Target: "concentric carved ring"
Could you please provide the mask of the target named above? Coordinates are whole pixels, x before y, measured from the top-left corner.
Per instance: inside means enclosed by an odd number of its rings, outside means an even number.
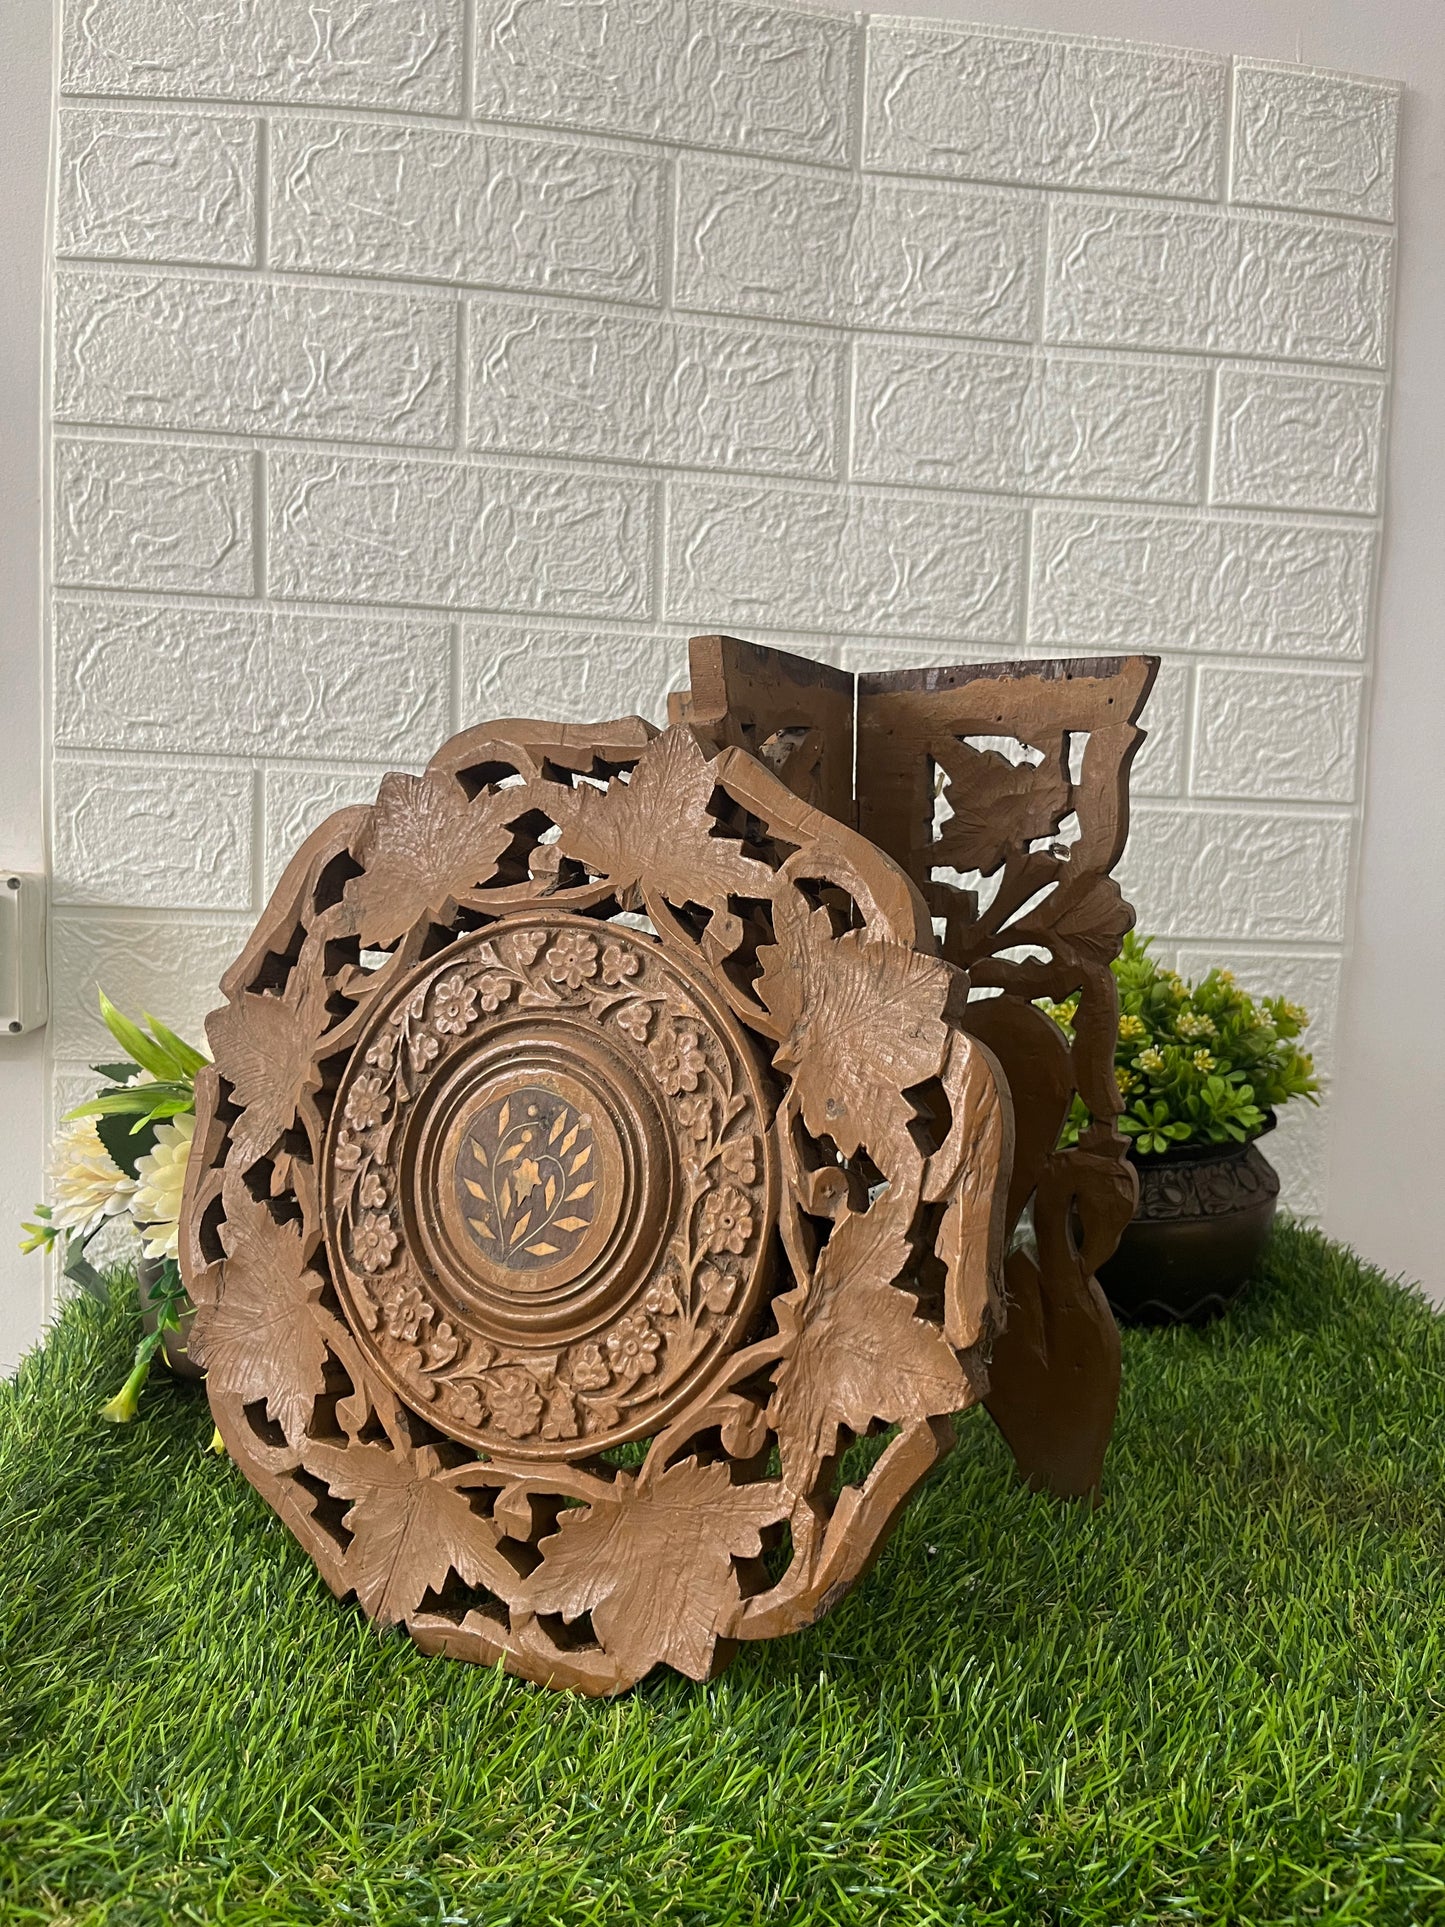
[[[349,1058],[339,1084],[324,1152],[322,1195],[332,1269],[353,1330],[384,1380],[441,1430],[481,1449],[542,1458],[579,1458],[658,1430],[750,1324],[765,1277],[775,1211],[776,1156],[768,1130],[771,1106],[753,1046],[701,975],[648,936],[564,914],[512,917],[451,946],[441,960],[411,973],[378,1008]]]

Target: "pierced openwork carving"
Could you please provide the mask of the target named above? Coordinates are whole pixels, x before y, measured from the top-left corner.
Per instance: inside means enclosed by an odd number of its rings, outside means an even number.
[[[1112,875],[1128,834],[1128,769],[1145,733],[1136,725],[1158,668],[1151,657],[1013,663],[860,677],[857,697],[860,829],[915,876],[944,932],[944,954],[967,975],[974,995],[963,1021],[998,1057],[1015,1101],[1016,1147],[1009,1193],[1008,1327],[993,1355],[989,1407],[1027,1476],[1054,1491],[1082,1495],[1096,1488],[1114,1420],[1119,1384],[1119,1334],[1093,1273],[1112,1253],[1138,1202],[1137,1178],[1116,1121],[1123,1106],[1113,1070],[1119,1011],[1111,964],[1135,918]],[[1093,1120],[1074,1148],[1061,1149],[1059,1136],[1077,1090]],[[1031,1000],[1077,1001],[1073,1046]]]
[[[183,1256],[214,1413],[229,1450],[335,1588],[424,1646],[593,1693],[623,1689],[661,1662],[704,1678],[743,1641],[810,1625],[863,1573],[913,1488],[953,1442],[952,1416],[982,1397],[1002,1310],[1000,1279],[1012,1113],[992,1053],[967,1033],[967,978],[937,954],[928,908],[900,865],[813,802],[846,762],[786,724],[735,740],[702,719],[659,733],[636,719],[590,729],[509,722],[454,738],[421,777],[388,776],[374,805],[339,812],[301,848],[235,966],[208,1029],[216,1063],[200,1078]],[[844,1454],[853,1440],[896,1427],[870,1464]]]

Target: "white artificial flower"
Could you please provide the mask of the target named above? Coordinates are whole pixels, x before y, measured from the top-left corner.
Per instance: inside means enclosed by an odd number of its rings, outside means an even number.
[[[137,1161],[138,1183],[131,1205],[131,1213],[141,1231],[145,1256],[154,1259],[178,1257],[179,1222],[186,1172],[195,1126],[194,1113],[185,1112],[157,1125],[153,1150]]]
[[[58,1128],[53,1141],[50,1175],[51,1223],[84,1239],[108,1219],[128,1209],[136,1183],[119,1169],[102,1143],[94,1116],[68,1120]]]

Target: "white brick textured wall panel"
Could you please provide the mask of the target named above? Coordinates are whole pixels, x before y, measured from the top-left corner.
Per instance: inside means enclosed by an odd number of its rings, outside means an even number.
[[[667,164],[660,159],[562,140],[540,141],[497,135],[446,132],[402,124],[282,119],[273,125],[271,259],[278,268],[389,276],[658,302],[661,283],[661,224]]]
[[[307,836],[335,811],[356,803],[373,803],[388,765],[359,763],[337,768],[303,767],[268,767],[264,774],[264,864],[263,895],[269,897],[285,867]],[[427,759],[423,758],[410,767],[421,767]]]
[[[532,717],[583,722],[640,714],[658,723],[665,722],[667,695],[688,683],[686,645],[682,640],[646,630],[611,632],[555,628],[490,620],[463,626],[461,717],[463,726],[510,717]]]
[[[258,123],[253,119],[172,112],[154,113],[71,107],[59,113],[60,159],[57,174],[57,247],[58,253],[245,266],[255,262],[257,238],[256,195]]]
[[[176,915],[142,917],[61,909],[52,916],[52,985],[51,1048],[60,1059],[114,1061],[114,1041],[99,1018],[98,993],[101,988],[127,1014],[152,1011],[182,1035],[199,1042],[204,1034],[204,1016],[220,1005],[219,979],[243,947],[251,926],[251,916],[202,920]]]
[[[1041,263],[1043,203],[1032,195],[811,173],[685,154],[678,159],[680,176],[675,300],[682,307],[779,319],[1023,340],[1030,334]]]
[[[460,110],[462,0],[332,0],[324,9],[300,0],[172,0],[74,0],[65,7],[61,54],[62,92],[355,105],[444,114]]]
[[[1232,195],[1236,201],[1386,220],[1393,217],[1399,88],[1299,69],[1243,61],[1236,63]]]
[[[1346,803],[1356,800],[1362,689],[1360,677],[1346,674],[1312,674],[1294,670],[1275,672],[1209,664],[1200,666],[1196,736],[1191,787],[1195,795]]]
[[[1219,191],[1224,135],[1227,62],[1209,55],[1138,46],[880,20],[869,23],[865,152],[867,164],[882,169],[946,174],[965,179],[1030,182],[1061,187],[1125,190],[1208,199]]]
[[[1341,957],[1282,951],[1244,950],[1218,941],[1205,945],[1174,944],[1176,967],[1188,978],[1196,982],[1217,966],[1233,969],[1241,987],[1254,996],[1285,997],[1309,1012],[1309,1026],[1298,1042],[1314,1057],[1317,1073],[1326,1077],[1333,1069],[1342,975]]]
[[[1052,203],[1045,337],[1054,342],[1211,352],[1384,367],[1388,338],[1391,242],[1387,234],[1262,214],[1209,213],[1090,198],[1067,198]]]
[[[103,1048],[93,984],[194,1029],[245,934],[256,867],[271,878],[317,819],[427,758],[457,717],[662,715],[692,632],[723,628],[859,669],[1040,655],[1163,653],[1133,779],[1137,826],[1123,872],[1144,921],[1186,957],[1251,962],[1334,1019],[1360,773],[1389,336],[1398,88],[1275,64],[996,28],[883,18],[771,0],[61,0],[61,134],[57,183],[51,618],[56,867],[62,893],[100,902],[55,912],[55,1061],[69,1068]],[[1324,1140],[1315,1121],[1283,1146],[1301,1198],[1317,1197]]]
[[[1068,357],[864,338],[856,348],[854,473],[863,479],[944,487],[1179,502],[1198,501],[1202,488],[1207,376],[1201,365]]]
[[[1373,534],[1364,528],[1303,526],[1226,517],[1202,519],[1108,513],[1048,506],[1035,512],[1029,627],[1030,646],[1110,651],[1190,648],[1266,656],[1363,658],[1368,633],[1374,545]]]
[[[479,0],[474,110],[481,118],[513,120],[778,155],[800,160],[841,163],[849,158],[857,31],[852,19],[787,7],[735,4],[733,0],[579,0],[560,8],[551,0]]]
[[[1136,754],[1131,771],[1131,793],[1136,796],[1177,797],[1184,795],[1193,671],[1190,664],[1167,660],[1162,661],[1140,722],[1146,737]]]
[[[297,756],[426,759],[445,736],[449,721],[450,625],[436,621],[284,614],[240,606],[212,609],[66,599],[55,607],[55,741],[63,746],[150,752],[182,751],[241,756]]]
[[[457,307],[449,297],[262,284],[253,280],[194,279],[71,268],[57,276],[54,407],[59,420],[436,446],[454,440]]]
[[[57,583],[137,589],[167,589],[229,595],[249,595],[255,583],[252,544],[254,479],[252,455],[209,446],[199,447],[168,443],[65,438],[54,446],[55,505],[53,515],[54,569]]]
[[[1318,1107],[1303,1100],[1292,1102],[1280,1113],[1277,1129],[1260,1142],[1260,1151],[1278,1172],[1281,1180],[1280,1204],[1296,1216],[1317,1221],[1325,1211],[1332,1122],[1329,1098],[1325,1092]]]
[[[1139,928],[1173,937],[1252,942],[1342,942],[1344,935],[1351,824],[1349,817],[1214,810],[1144,803],[1135,808],[1128,846],[1120,869],[1121,887],[1139,911]]]
[[[249,768],[226,765],[133,764],[66,756],[57,759],[53,775],[53,897],[57,903],[138,905],[157,908],[248,909],[252,902],[251,866],[253,778]]]
[[[651,483],[570,473],[538,473],[386,458],[343,458],[287,450],[270,456],[271,586],[277,595],[292,599],[631,616],[648,614],[654,492]]]
[[[1224,367],[1218,377],[1216,441],[1212,498],[1222,504],[1370,513],[1377,505],[1385,393],[1383,384]]]
[[[546,454],[562,446],[572,455],[811,476],[835,475],[844,350],[836,338],[763,331],[751,324],[709,324],[558,306],[545,308],[499,297],[470,302],[469,440],[474,449]]]
[[[848,496],[684,480],[670,484],[667,614],[703,630],[715,624],[782,623],[791,627],[999,638],[1017,630],[1024,517],[1018,510],[922,497]]]

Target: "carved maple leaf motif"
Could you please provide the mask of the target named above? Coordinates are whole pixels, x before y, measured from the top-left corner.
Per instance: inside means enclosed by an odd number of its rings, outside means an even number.
[[[323,1387],[326,1346],[312,1309],[311,1294],[320,1281],[304,1266],[301,1236],[293,1224],[277,1224],[263,1205],[233,1197],[227,1208],[226,1249],[218,1299],[198,1308],[190,1342],[190,1356],[207,1369],[211,1389],[236,1397],[243,1405],[264,1400],[269,1414],[293,1443],[303,1439],[316,1397]]]
[[[445,924],[458,902],[486,881],[512,837],[508,818],[519,809],[516,791],[487,792],[473,801],[453,778],[437,771],[417,776],[392,772],[384,777],[367,824],[353,851],[366,873],[347,882],[344,898],[358,917],[362,947],[384,946],[399,940],[423,918]]]
[[[560,849],[612,883],[619,892],[639,883],[677,905],[690,901],[714,910],[725,909],[729,893],[758,897],[769,893],[774,875],[767,865],[743,855],[735,842],[711,833],[717,825],[707,809],[717,782],[714,768],[689,729],[675,726],[653,740],[636,765],[627,784],[615,783],[604,793],[585,785],[562,795],[557,814],[562,826]]]
[[[1035,942],[1050,950],[1059,961],[1087,961],[1104,967],[1119,953],[1125,933],[1134,927],[1135,913],[1112,876],[1100,875],[1084,888],[1065,893],[1062,887],[1043,899],[1031,913],[1007,926],[1003,934],[1011,944]]]
[[[343,1521],[353,1536],[346,1555],[346,1573],[362,1609],[381,1623],[398,1623],[417,1610],[429,1590],[440,1594],[452,1570],[466,1584],[500,1592],[517,1586],[516,1572],[498,1554],[493,1527],[474,1512],[461,1490],[419,1472],[414,1461],[403,1455],[364,1446],[342,1451],[327,1448],[309,1455],[309,1463],[336,1496],[354,1500]]]
[[[328,1023],[326,1004],[329,986],[322,970],[308,963],[309,940],[281,995],[267,995],[246,991],[207,1018],[207,1036],[220,1071],[229,1083],[241,1116],[229,1129],[233,1145],[247,1165],[267,1153],[294,1122],[305,1099],[320,1088],[321,1078],[315,1063],[316,1046]]]
[[[775,905],[774,932],[778,942],[759,953],[765,964],[756,990],[772,1016],[787,1033],[773,1060],[779,1069],[796,1073],[804,1122],[815,1137],[829,1137],[847,1157],[866,1142],[885,1173],[899,1146],[912,1147],[906,1128],[914,1113],[903,1091],[938,1075],[951,1035],[941,1016],[950,988],[948,965],[907,945],[853,930],[835,938],[827,911],[810,911],[797,891],[785,891]]]
[[[1013,762],[998,752],[977,750],[962,742],[935,748],[934,753],[950,779],[946,798],[953,810],[930,854],[933,862],[963,871],[995,872],[1011,853],[1020,852],[1033,840],[1053,834],[1071,807],[1071,795],[1061,751],[1037,764]]]
[[[958,1358],[936,1326],[916,1316],[916,1298],[893,1283],[910,1261],[906,1213],[880,1200],[866,1214],[848,1214],[829,1238],[807,1291],[795,1290],[776,1302],[780,1328],[790,1349],[776,1371],[767,1418],[778,1439],[785,1487],[794,1492],[808,1491],[823,1460],[836,1451],[840,1427],[862,1435],[875,1420],[896,1423],[954,1412],[973,1402],[974,1392]]]
[[[556,1534],[540,1542],[543,1559],[525,1586],[525,1601],[535,1611],[575,1618],[590,1612],[594,1629],[620,1675],[634,1681],[664,1661],[695,1680],[708,1677],[716,1642],[741,1596],[732,1559],[759,1555],[761,1529],[785,1516],[788,1501],[777,1483],[733,1484],[726,1466],[687,1459],[652,1476],[617,1483],[615,1499],[593,1501],[586,1509],[564,1511]]]

